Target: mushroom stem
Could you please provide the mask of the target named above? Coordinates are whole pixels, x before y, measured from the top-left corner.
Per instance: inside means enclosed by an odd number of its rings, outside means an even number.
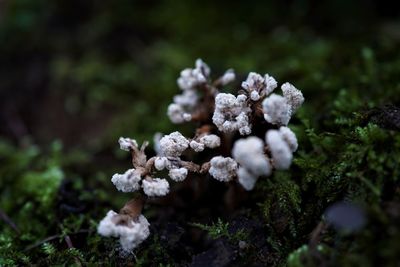
[[[128,201],[120,211],[119,214],[122,215],[127,215],[132,218],[135,219],[142,213],[142,210],[146,200],[146,198],[145,196],[141,194],[139,197],[135,198],[132,199]]]

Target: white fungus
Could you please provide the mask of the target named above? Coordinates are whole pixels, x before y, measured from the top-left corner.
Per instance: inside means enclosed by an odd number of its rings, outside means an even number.
[[[223,86],[228,84],[234,81],[236,77],[233,69],[228,69],[221,78],[221,83]]]
[[[190,147],[196,152],[200,152],[204,150],[205,149],[205,145],[203,143],[195,141],[196,140],[192,140],[190,143]]]
[[[260,98],[265,96],[269,94],[277,87],[277,83],[275,79],[267,74],[263,77],[259,74],[254,72],[250,72],[247,77],[246,81],[242,82],[242,88],[246,90],[250,95],[250,99],[253,101],[258,101]]]
[[[235,142],[233,149],[232,154],[234,158],[241,166],[245,168],[251,173],[257,176],[269,176],[271,172],[271,168],[268,157],[264,153],[264,143],[259,137],[252,136],[245,139],[241,139]]]
[[[203,60],[199,58],[195,61],[195,65],[196,69],[200,70],[203,74],[205,77],[209,77],[211,71],[209,67]]]
[[[259,74],[254,72],[250,72],[247,77],[246,81],[242,82],[242,87],[247,90],[249,91],[261,89],[264,87],[264,81],[263,77]]]
[[[115,174],[113,175],[111,180],[118,190],[124,192],[133,192],[139,189],[140,187],[139,182],[141,179],[140,173],[137,170],[133,169],[129,169],[123,174]]]
[[[239,167],[238,172],[237,170],[238,181],[243,187],[245,190],[249,191],[253,189],[258,179],[258,177],[248,172],[247,169],[243,168],[244,167]]]
[[[173,180],[177,182],[179,182],[185,180],[188,174],[188,169],[184,168],[177,168],[175,169],[170,169],[169,172],[169,177]]]
[[[271,169],[272,169],[269,158],[265,155],[264,150],[264,145],[263,141],[259,137],[252,136],[245,139],[241,139],[235,142],[232,152],[233,158],[241,165],[237,173],[239,182],[247,190],[253,189],[254,185],[257,180],[259,176],[269,176],[271,173]]]
[[[247,106],[246,101],[247,97],[244,95],[238,95],[236,98],[233,94],[219,93],[215,99],[215,110],[213,116],[213,123],[217,126],[220,131],[225,132],[233,132],[239,130],[239,134],[246,135],[251,133],[251,126],[249,123],[249,119],[248,115],[252,110]]]
[[[270,76],[269,74],[265,74],[264,76],[265,90],[266,95],[268,95],[272,93],[277,86],[277,81],[273,78],[275,77]]]
[[[192,140],[190,143],[190,147],[196,152],[200,152],[202,151],[207,147],[212,149],[213,148],[219,147],[221,142],[220,138],[217,135],[211,134],[210,135],[206,135],[202,136],[196,140]]]
[[[298,142],[296,136],[293,131],[290,128],[283,126],[279,128],[279,133],[280,133],[282,137],[288,145],[292,152],[294,152],[297,150],[298,146]]]
[[[174,99],[174,102],[169,105],[167,110],[167,114],[170,119],[172,123],[178,124],[186,122],[191,120],[192,118],[191,113],[194,108],[198,103],[198,96],[196,91],[194,90],[189,89],[184,91],[183,92],[183,93],[179,95],[175,95],[173,99]]]
[[[236,176],[237,164],[237,162],[233,159],[229,157],[228,157],[217,156],[212,158],[210,162],[211,166],[209,170],[210,175],[216,179],[217,180],[223,182],[227,182],[231,180],[232,180],[232,178]]]
[[[258,92],[256,91],[252,91],[250,95],[251,100],[256,101],[258,101],[260,98],[260,96]]]
[[[146,145],[139,149],[136,140],[120,137],[118,141],[121,149],[127,151],[132,151],[132,162],[135,168],[127,170],[124,174],[114,174],[111,180],[118,190],[125,192],[133,192],[142,188],[145,195],[150,197],[163,196],[169,193],[170,185],[166,179],[150,177],[154,167],[157,171],[168,170],[170,178],[177,182],[185,180],[188,175],[189,170],[202,175],[207,170],[212,177],[221,182],[228,182],[236,178],[245,190],[252,190],[260,176],[270,176],[272,168],[281,169],[288,169],[292,161],[293,153],[298,147],[296,135],[286,126],[294,113],[304,102],[302,92],[289,83],[284,83],[281,87],[283,96],[272,93],[277,87],[277,81],[269,74],[261,75],[251,71],[241,85],[243,89],[237,96],[226,93],[218,93],[221,87],[233,82],[236,76],[233,70],[229,68],[217,81],[212,82],[210,78],[210,67],[200,59],[196,59],[195,68],[187,68],[181,71],[180,76],[176,81],[182,93],[173,96],[173,102],[168,107],[167,114],[172,122],[178,124],[194,120],[200,122],[194,138],[189,140],[177,131],[164,136],[158,132],[154,137],[154,149],[156,153],[155,157],[148,159],[144,149]],[[119,237],[121,246],[125,252],[129,253],[149,236],[149,223],[143,215],[133,216],[134,212],[127,214],[118,214],[113,211],[109,211],[106,217],[99,223],[98,233],[105,236]],[[209,119],[210,109],[214,106],[212,121],[218,129],[217,134],[234,133],[230,135],[220,135],[225,137],[229,146],[237,131],[242,135],[250,135],[252,131],[252,122],[259,122],[260,113],[261,103],[265,120],[271,124],[277,125],[280,129],[267,131],[265,141],[255,136],[240,139],[235,142],[232,149],[232,157],[215,156],[208,162],[198,164],[190,161],[184,161],[179,158],[189,147],[196,152],[200,152],[207,148],[212,149],[221,146],[221,138],[215,134],[208,133],[215,130],[207,124]],[[241,241],[240,248],[246,248],[245,242]],[[136,206],[142,208],[142,202]],[[210,98],[215,97],[214,101]]]
[[[256,154],[254,155],[259,155],[264,153],[264,145],[263,141],[259,138],[254,136],[250,136],[250,137],[244,139],[240,139],[235,142],[234,145],[232,153],[235,160],[239,162],[240,164],[244,164],[247,162],[252,160],[252,159],[251,155]]]
[[[130,219],[127,221],[126,225],[117,223],[120,215],[115,212],[110,210],[107,214],[106,217],[101,220],[98,226],[97,230],[99,234],[108,237],[119,237],[121,246],[124,251],[129,252],[136,247],[141,243],[148,237],[150,233],[149,228],[149,223],[146,218],[141,214],[136,220]]]
[[[285,98],[279,95],[275,94],[271,94],[269,97],[265,98],[263,102],[263,106],[264,116],[265,120],[272,124],[281,125],[287,125],[291,117],[292,111],[291,106],[290,106]]]
[[[265,120],[272,124],[279,125],[287,125],[291,117],[295,112],[302,104],[304,102],[304,98],[300,90],[296,89],[292,84],[288,83],[284,83],[281,87],[284,96],[281,96],[276,94],[272,94],[268,97],[264,99],[263,103],[263,107],[264,115]]]
[[[266,142],[268,146],[272,156],[274,168],[281,170],[287,169],[290,167],[292,159],[292,152],[288,144],[284,139],[278,130],[269,130],[266,135]]]
[[[128,138],[120,137],[118,141],[120,146],[120,149],[125,151],[129,151],[135,147],[136,147],[137,149],[138,145],[136,141],[136,140]]]
[[[177,84],[183,92],[180,94],[174,96],[173,101],[168,107],[167,114],[170,119],[173,123],[178,124],[193,120],[191,114],[195,108],[199,103],[199,96],[197,92],[197,86],[201,85],[206,83],[210,73],[210,68],[201,59],[197,59],[195,64],[195,68],[187,68],[180,72],[180,76],[177,80]]]
[[[165,157],[156,157],[155,161],[154,162],[154,167],[158,170],[160,171],[166,168],[169,163],[168,159]]]
[[[188,113],[184,113],[183,115],[183,119],[186,121],[191,121],[192,119],[192,115]]]
[[[206,82],[208,77],[210,73],[210,69],[207,64],[202,61],[201,59],[197,59],[195,63],[195,67],[194,69],[190,68],[187,68],[182,71],[181,70],[180,76],[177,81],[178,86],[183,90],[189,90],[201,84]]]
[[[158,154],[160,153],[160,146],[159,142],[161,139],[163,135],[162,133],[158,132],[156,132],[153,137],[153,148],[157,155]]]
[[[303,103],[304,102],[304,98],[302,92],[296,88],[291,84],[287,82],[282,85],[281,88],[284,97],[287,101],[291,107],[292,113],[293,114]]]
[[[196,106],[198,102],[199,98],[197,92],[194,90],[184,90],[182,94],[176,95],[173,97],[174,103],[175,103],[185,108],[192,108]]]
[[[174,96],[174,103],[171,103],[168,107],[167,111],[167,115],[173,123],[178,124],[183,123],[189,121],[191,121],[192,118],[191,113],[196,105],[198,104],[198,98],[197,93],[193,90],[187,90],[182,93],[182,94]]]
[[[265,155],[258,154],[260,155],[254,156],[253,160],[246,165],[243,166],[253,174],[257,176],[269,176],[271,173],[271,169],[272,169],[269,158]]]
[[[161,138],[160,143],[160,151],[163,156],[170,157],[178,157],[187,149],[189,145],[189,141],[180,133],[176,131],[172,133]]]
[[[220,146],[221,142],[220,137],[216,136],[218,135],[211,134],[209,135],[205,135],[203,136],[199,139],[200,143],[204,144],[206,147],[211,148],[215,148]]]
[[[185,112],[182,106],[181,106],[177,104],[173,103],[169,105],[167,110],[167,114],[170,119],[172,123],[178,124],[182,123],[186,121],[190,121],[191,120],[191,116],[190,114]]]
[[[169,193],[169,184],[166,179],[156,178],[151,178],[149,179],[145,179],[142,181],[142,185],[144,192],[146,195],[151,197],[156,196],[164,196]]]

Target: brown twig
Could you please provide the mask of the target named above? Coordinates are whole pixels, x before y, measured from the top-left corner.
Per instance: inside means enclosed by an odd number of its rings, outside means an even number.
[[[0,209],[0,218],[8,224],[13,230],[19,234],[20,234],[20,231],[16,224],[12,221],[12,220],[5,212]]]
[[[145,149],[148,145],[148,143],[147,141],[143,143],[140,149],[136,147],[133,147],[131,150],[132,159],[132,163],[135,168],[143,167],[145,166],[147,161],[147,157],[145,153]]]
[[[211,166],[211,163],[209,162],[207,162],[203,164],[202,165],[199,171],[200,174],[203,174],[208,172]]]
[[[24,249],[25,252],[37,247],[47,242],[54,240],[63,236],[63,234],[59,234],[55,235],[48,237],[33,244],[28,246]],[[70,234],[73,235],[84,233],[88,233],[91,231],[87,229],[85,230],[80,230],[76,232]]]
[[[69,235],[66,235],[64,238],[64,239],[67,244],[68,248],[74,248],[71,238],[70,239]],[[78,257],[74,256],[73,255],[76,264],[78,265],[76,266],[82,266],[81,260]]]
[[[142,194],[137,198],[132,199],[125,204],[123,208],[122,207],[119,213],[121,215],[126,215],[130,217],[131,218],[136,219],[142,212],[143,207],[146,200],[146,197]]]
[[[327,227],[326,224],[322,221],[318,223],[318,224],[312,232],[310,236],[310,239],[309,244],[310,248],[316,248],[317,246],[320,242],[320,236],[322,232],[326,230]]]
[[[67,244],[68,248],[74,248],[71,238],[70,239],[69,235],[66,235],[64,238],[64,239]]]
[[[315,259],[319,261],[318,266],[323,266],[321,267],[327,266],[327,265],[323,257],[317,248],[318,244],[320,243],[321,235],[327,228],[327,224],[322,221],[320,221],[311,234],[309,243],[310,253],[313,257]]]
[[[146,163],[145,166],[145,170],[143,174],[141,175],[145,176],[151,173],[153,167],[156,159],[156,157],[154,157],[150,158]]]
[[[192,162],[188,161],[180,161],[180,165],[185,168],[192,172],[200,172],[201,166]]]

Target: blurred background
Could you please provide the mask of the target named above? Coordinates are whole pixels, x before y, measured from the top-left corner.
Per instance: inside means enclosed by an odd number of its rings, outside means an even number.
[[[345,117],[360,108],[371,108],[391,103],[398,104],[400,99],[400,24],[399,9],[395,2],[366,0],[346,1],[287,0],[283,1],[236,1],[145,0],[141,1],[15,0],[0,0],[0,207],[2,220],[0,224],[0,266],[36,263],[40,265],[59,264],[77,264],[77,258],[84,262],[99,263],[116,259],[101,239],[91,232],[108,209],[118,209],[127,197],[115,190],[110,181],[111,175],[129,167],[128,157],[118,147],[117,140],[119,136],[130,136],[140,141],[152,139],[155,132],[167,133],[174,130],[190,131],[191,127],[173,126],[166,116],[166,108],[174,94],[180,93],[175,81],[183,68],[192,67],[196,58],[201,58],[212,67],[212,77],[216,78],[229,68],[234,68],[238,76],[237,88],[250,71],[272,74],[279,82],[289,81],[304,92],[306,102],[295,123],[320,131],[335,131],[338,125],[332,125],[339,113]],[[63,241],[67,235],[72,235],[73,248]],[[283,255],[303,242],[299,241],[291,246]],[[150,211],[149,218],[157,218],[157,214]],[[351,103],[346,106],[346,99],[357,99]],[[98,255],[99,251],[107,251],[105,255]],[[337,113],[330,113],[336,107]]]

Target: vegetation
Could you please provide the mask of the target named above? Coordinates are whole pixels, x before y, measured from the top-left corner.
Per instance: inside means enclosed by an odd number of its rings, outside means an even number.
[[[257,1],[238,3],[206,0],[201,2],[181,0],[173,1],[77,1],[15,0],[1,2],[0,19],[0,219],[0,266],[108,265],[171,266],[190,264],[194,266],[378,266],[398,266],[400,249],[400,88],[399,20],[394,8],[370,1],[333,1],[329,4],[310,1],[279,2],[262,4]],[[289,80],[303,91],[306,101],[290,123],[300,143],[290,171],[277,171],[268,179],[259,180],[254,191],[235,195],[236,202],[228,205],[224,200],[228,188],[210,178],[201,193],[176,183],[172,196],[149,205],[145,214],[151,223],[151,236],[131,255],[121,255],[117,240],[102,238],[96,232],[97,223],[109,209],[121,207],[130,197],[116,191],[110,182],[111,174],[129,167],[128,155],[118,150],[118,136],[133,136],[141,143],[157,131],[167,133],[176,128],[166,119],[165,112],[172,96],[177,93],[176,79],[181,69],[192,64],[200,56],[219,73],[232,65],[242,82],[249,69],[271,73],[278,81]],[[357,232],[343,232],[330,226],[324,215],[327,208],[340,200],[358,204],[366,213],[366,225]]]

